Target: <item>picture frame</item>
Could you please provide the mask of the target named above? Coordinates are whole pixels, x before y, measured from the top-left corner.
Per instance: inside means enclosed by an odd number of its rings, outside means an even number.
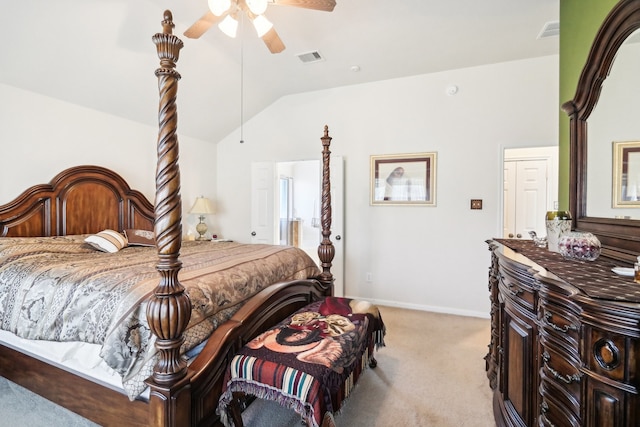
[[[370,205],[387,205],[436,206],[436,184],[437,152],[423,152],[419,153],[380,155],[371,155],[370,160]]]
[[[613,208],[640,208],[640,141],[629,141],[619,142],[613,141],[613,188],[612,192],[613,198],[612,204]]]

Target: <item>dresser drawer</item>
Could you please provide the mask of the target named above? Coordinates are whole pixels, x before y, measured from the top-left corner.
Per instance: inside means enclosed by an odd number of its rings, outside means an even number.
[[[580,322],[577,315],[567,310],[567,308],[542,300],[539,304],[539,311],[538,316],[541,327],[550,334],[555,336],[559,339],[566,342],[566,344],[577,349],[580,338]]]
[[[574,399],[579,401],[582,379],[583,375],[579,368],[579,360],[576,360],[571,357],[553,349],[543,345],[541,348],[541,372],[547,381],[557,383],[558,388],[565,390],[568,395],[573,396]]]
[[[534,312],[537,310],[536,305],[536,291],[535,282],[531,283],[527,281],[522,280],[521,272],[517,270],[501,269],[499,276],[499,285],[501,294],[505,297],[510,299],[525,308],[529,311]]]
[[[572,405],[572,408],[568,408],[556,399],[550,399],[543,397],[541,402],[539,416],[539,426],[571,427],[581,427],[582,423],[578,415],[576,415],[575,406]]]
[[[637,357],[640,356],[640,339],[629,337],[605,331],[595,328],[587,328],[587,332],[583,350],[583,358],[585,363],[585,367],[592,372],[619,383],[630,386],[637,390],[640,390],[640,384],[638,374],[639,366],[637,362]]]

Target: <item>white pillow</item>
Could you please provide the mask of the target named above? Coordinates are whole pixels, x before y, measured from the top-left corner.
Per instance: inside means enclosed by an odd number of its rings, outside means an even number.
[[[117,252],[128,245],[127,240],[122,234],[110,229],[106,229],[96,234],[90,235],[84,241],[96,249],[104,252],[113,253]]]

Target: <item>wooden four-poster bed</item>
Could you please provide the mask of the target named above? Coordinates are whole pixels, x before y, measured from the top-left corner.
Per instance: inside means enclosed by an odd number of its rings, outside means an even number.
[[[321,139],[323,164],[321,221],[323,238],[318,249],[320,266],[303,266],[293,275],[274,284],[265,283],[245,271],[244,277],[255,286],[240,298],[242,304],[220,303],[218,311],[201,307],[216,302],[217,291],[207,291],[206,285],[215,280],[191,269],[186,260],[198,259],[204,245],[216,246],[220,243],[183,242],[182,236],[176,105],[177,83],[180,77],[175,68],[183,42],[172,34],[173,25],[171,12],[166,10],[162,24],[163,32],[153,36],[161,66],[155,72],[159,82],[159,133],[158,137],[155,206],[116,173],[98,166],[77,166],[61,172],[50,183],[29,188],[13,201],[0,207],[0,289],[9,287],[7,277],[13,273],[1,269],[18,263],[18,251],[12,245],[36,244],[35,249],[23,250],[36,257],[53,238],[53,245],[69,252],[88,252],[95,270],[98,257],[119,256],[125,258],[111,258],[111,264],[118,264],[120,259],[133,259],[133,254],[151,248],[153,259],[153,286],[131,311],[143,311],[133,326],[126,329],[127,339],[147,342],[154,357],[146,382],[148,397],[131,399],[133,395],[90,378],[90,374],[80,374],[59,363],[52,363],[36,353],[0,339],[0,375],[104,426],[198,426],[213,425],[219,422],[216,409],[221,391],[224,371],[233,355],[250,339],[306,305],[333,293],[333,278],[330,270],[335,248],[330,241],[331,205],[329,164],[331,139],[326,125]],[[131,247],[108,254],[88,248],[83,239],[107,229],[118,230],[153,230],[155,248]],[[198,351],[188,363],[183,356],[184,344],[192,325],[206,323],[203,313],[212,314],[211,333],[203,344],[193,345]],[[33,317],[45,296],[36,301],[26,311],[23,306],[11,320],[6,318],[14,293],[8,297],[0,294],[0,310],[5,306],[4,321],[0,312],[0,325],[11,324],[20,316]],[[40,273],[57,287],[59,278],[74,275],[66,270],[70,264],[58,264],[57,269],[65,273]],[[66,313],[51,321],[52,328],[59,335],[68,333],[66,325],[57,323]],[[86,311],[85,317],[99,317],[115,307],[107,306],[101,313]],[[57,254],[49,257],[52,263],[70,254]],[[195,296],[197,290],[211,294],[208,299]],[[91,294],[92,287],[83,281],[84,293]],[[148,337],[141,339],[144,329],[139,324],[148,325]],[[240,246],[255,248],[262,245],[237,245],[230,247],[235,251]],[[71,328],[83,335],[88,333],[80,326]],[[183,282],[196,282],[196,287],[183,286]],[[200,261],[205,268],[213,269],[208,261]],[[118,328],[109,323],[109,334]],[[102,276],[125,275],[122,271]],[[91,303],[100,307],[101,299]],[[72,299],[70,290],[64,298]]]

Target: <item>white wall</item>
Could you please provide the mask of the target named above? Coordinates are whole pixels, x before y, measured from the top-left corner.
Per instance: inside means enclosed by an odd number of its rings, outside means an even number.
[[[331,152],[345,158],[345,294],[383,304],[468,315],[489,316],[487,281],[490,256],[484,240],[500,235],[502,162],[504,148],[557,145],[558,116],[558,56],[551,56],[293,95],[281,99],[244,125],[244,144],[239,143],[239,130],[218,144],[218,215],[223,237],[250,242],[250,165],[252,161],[285,161],[320,158],[323,127],[327,123],[333,138]],[[432,151],[438,152],[437,207],[369,206],[369,155]],[[483,210],[469,210],[471,198],[484,199]],[[453,83],[460,88],[456,95],[448,96],[445,89]],[[365,282],[367,272],[371,273],[373,282]]]
[[[239,143],[239,131],[216,145],[180,136],[180,157],[185,234],[194,228],[198,218],[185,214],[199,194],[215,200],[218,214],[208,220],[210,231],[241,241],[250,242],[250,162],[320,159],[323,125],[329,124],[333,154],[345,158],[345,294],[385,304],[487,317],[489,308],[487,289],[489,254],[484,240],[500,234],[502,155],[504,148],[556,145],[558,124],[558,56],[552,56],[293,95],[281,99],[244,125],[244,144]],[[96,164],[113,169],[152,200],[154,193],[156,127],[147,126],[0,84],[0,104],[2,156],[0,160],[0,205],[10,201],[29,185],[48,182],[59,170],[81,164]],[[437,207],[369,206],[369,155],[413,152],[438,151]],[[469,205],[471,198],[482,198],[485,209],[470,211]],[[448,96],[445,89],[453,83],[460,87],[455,96]],[[367,271],[374,281],[365,282]]]
[[[59,172],[71,166],[90,164],[108,167],[121,175],[135,189],[140,191],[153,202],[155,195],[156,145],[159,128],[141,124],[9,86],[0,84],[0,96],[3,101],[0,105],[2,156],[0,160],[0,205],[9,202],[29,186],[48,182]],[[214,167],[216,163],[216,149],[214,144],[180,136],[181,193],[183,198],[183,230],[185,234],[196,226],[197,220],[194,215],[187,214],[196,197],[202,194],[215,200],[216,178]],[[210,230],[215,225],[215,218],[209,218]],[[157,105],[150,105],[149,109],[157,110]]]

